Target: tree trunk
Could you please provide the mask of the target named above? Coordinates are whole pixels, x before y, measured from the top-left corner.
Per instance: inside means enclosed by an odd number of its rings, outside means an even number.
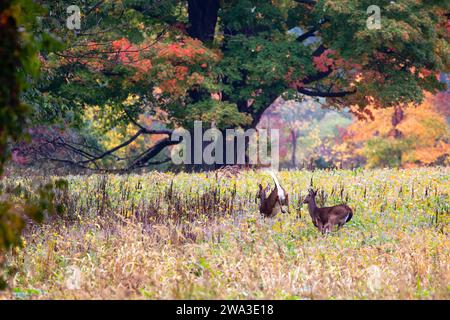
[[[291,129],[291,135],[292,151],[292,155],[291,162],[292,160],[292,165],[295,169],[296,165],[296,157],[297,143],[297,139],[298,133],[297,135],[297,131],[294,127],[294,129]]]
[[[391,122],[393,126],[393,130],[390,133],[390,135],[396,139],[398,139],[402,137],[402,135],[401,131],[397,129],[398,124],[400,124],[404,118],[404,113],[402,108],[399,104],[398,106],[395,106],[395,109],[392,117]]]
[[[194,38],[201,40],[203,42],[210,42],[214,40],[215,27],[217,22],[218,12],[220,5],[220,0],[188,0],[189,25],[188,31],[189,35]]]

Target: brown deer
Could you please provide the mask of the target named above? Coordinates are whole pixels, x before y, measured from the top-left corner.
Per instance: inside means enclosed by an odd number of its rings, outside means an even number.
[[[315,198],[318,192],[310,189],[308,193],[303,202],[304,204],[308,204],[309,213],[312,219],[314,226],[323,234],[331,232],[334,226],[340,228],[346,223],[350,221],[353,215],[353,212],[351,208],[345,204],[335,205],[337,206],[319,208],[316,203]]]
[[[288,195],[285,190],[280,184],[277,178],[273,172],[270,173],[275,183],[275,188],[270,193],[270,185],[268,184],[265,189],[260,183],[259,188],[256,197],[260,199],[260,204],[259,209],[261,214],[265,217],[271,218],[276,216],[279,212],[286,213],[282,206],[288,206],[289,204]]]

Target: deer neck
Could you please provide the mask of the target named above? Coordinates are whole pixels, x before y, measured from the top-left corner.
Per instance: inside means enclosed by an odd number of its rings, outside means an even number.
[[[308,203],[308,209],[310,214],[312,218],[316,217],[316,211],[318,208],[316,203],[315,198],[312,198]]]
[[[265,200],[264,202],[267,209],[267,210],[272,211],[274,208],[277,202],[278,192],[276,186],[275,188],[269,195]]]
[[[264,193],[262,196],[261,194],[259,207],[261,210],[264,206],[266,201],[266,197]]]

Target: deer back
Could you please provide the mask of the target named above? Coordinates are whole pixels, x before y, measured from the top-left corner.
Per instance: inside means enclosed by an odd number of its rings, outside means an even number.
[[[276,207],[277,207],[278,199],[278,191],[276,185],[275,187],[269,195],[269,196],[262,201],[260,207],[260,212],[266,216],[270,217],[274,216],[277,212]]]
[[[344,204],[340,204],[342,205],[332,206],[334,207],[329,207],[328,216],[328,220],[334,224],[337,224],[342,225],[346,223],[352,219],[353,213],[351,208]]]

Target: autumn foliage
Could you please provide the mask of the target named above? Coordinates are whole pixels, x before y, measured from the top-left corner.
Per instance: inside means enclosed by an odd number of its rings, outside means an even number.
[[[431,165],[448,164],[450,160],[450,130],[442,104],[446,100],[439,96],[426,95],[426,100],[419,106],[409,105],[401,108],[401,119],[395,119],[400,108],[379,109],[369,106],[367,108],[373,117],[373,120],[368,119],[356,121],[342,133],[343,143],[339,148],[344,148],[346,152],[366,158],[367,166],[374,167],[391,165],[395,166],[412,167],[422,165]],[[448,93],[442,93],[448,97]]]

